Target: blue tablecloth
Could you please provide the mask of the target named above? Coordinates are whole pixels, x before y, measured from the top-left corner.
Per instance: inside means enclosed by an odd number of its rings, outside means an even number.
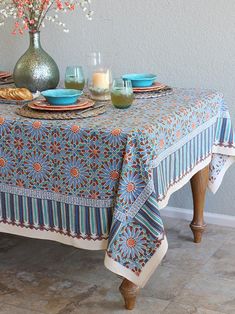
[[[167,204],[170,194],[181,187],[198,171],[210,163],[210,177],[209,186],[214,192],[218,189],[225,171],[235,160],[235,137],[228,111],[221,94],[214,91],[190,89],[174,89],[172,94],[157,99],[137,100],[128,110],[117,110],[110,103],[104,115],[82,120],[52,121],[23,118],[15,113],[17,106],[0,104],[0,231],[56,241],[86,249],[106,249],[105,264],[110,270],[123,276],[140,286],[144,285],[167,251],[167,242],[159,210]]]

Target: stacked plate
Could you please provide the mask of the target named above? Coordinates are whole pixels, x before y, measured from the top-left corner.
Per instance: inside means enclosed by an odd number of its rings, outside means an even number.
[[[10,84],[13,83],[13,78],[11,73],[4,71],[0,71],[0,85]]]
[[[92,100],[88,99],[78,99],[76,102],[76,103],[69,105],[63,105],[61,106],[57,105],[53,105],[49,104],[46,100],[42,99],[40,100],[36,100],[32,102],[28,103],[28,107],[35,110],[48,111],[60,112],[61,111],[70,111],[86,109],[91,107],[95,104],[94,103]]]
[[[53,89],[51,90],[47,90],[40,93],[45,98],[36,100],[32,102],[28,103],[28,107],[35,110],[47,111],[54,112],[67,111],[71,111],[85,109],[92,107],[95,103],[89,99],[84,98],[80,98],[82,94],[82,91],[75,90],[71,89]]]
[[[140,93],[153,92],[157,92],[165,90],[167,87],[166,85],[162,83],[154,82],[151,86],[147,87],[133,87],[134,94],[135,93]]]
[[[154,94],[155,93],[159,94],[160,92],[164,92],[170,88],[166,85],[161,83],[156,82],[157,77],[155,74],[147,73],[137,73],[139,74],[133,73],[135,74],[126,74],[121,77],[125,80],[129,80],[131,81],[134,93],[150,93]]]

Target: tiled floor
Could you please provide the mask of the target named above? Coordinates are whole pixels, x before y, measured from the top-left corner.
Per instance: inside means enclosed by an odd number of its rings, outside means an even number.
[[[104,268],[103,263],[104,253],[80,250],[53,242],[22,238],[4,234],[0,234],[0,314],[34,314],[38,313],[61,314],[103,314],[107,313],[184,314],[235,314],[235,229],[209,225],[203,239],[203,243],[199,245],[192,243],[192,236],[187,222],[167,218],[165,222],[168,235],[169,249],[166,257],[139,296],[135,310],[131,312],[123,310],[123,302],[118,290],[121,279]]]

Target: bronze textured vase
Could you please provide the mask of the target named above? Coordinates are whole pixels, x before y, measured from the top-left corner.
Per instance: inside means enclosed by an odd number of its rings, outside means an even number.
[[[13,76],[16,87],[24,87],[28,88],[31,92],[42,91],[47,89],[51,89],[56,88],[59,82],[59,71],[58,67],[53,59],[42,49],[40,41],[40,32],[29,32],[30,40],[30,44],[28,49],[21,57],[16,64],[14,69]]]

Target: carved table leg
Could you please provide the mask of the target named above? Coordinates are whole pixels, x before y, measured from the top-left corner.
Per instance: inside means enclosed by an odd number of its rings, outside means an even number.
[[[190,225],[192,231],[194,236],[194,242],[196,243],[200,243],[202,238],[202,233],[204,232],[206,225],[204,222],[204,209],[206,192],[209,176],[209,165],[194,175],[191,179],[191,187],[192,191],[193,199],[194,210],[193,219]]]
[[[124,299],[126,309],[131,310],[135,307],[136,298],[139,291],[139,287],[130,281],[126,279],[123,279],[123,281],[119,289]]]

